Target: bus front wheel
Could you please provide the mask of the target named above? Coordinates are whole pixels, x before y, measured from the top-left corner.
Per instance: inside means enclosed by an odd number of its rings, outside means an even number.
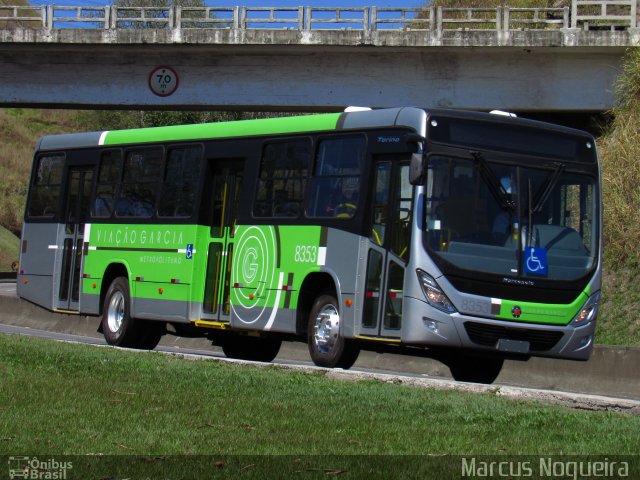
[[[117,277],[112,282],[106,294],[103,307],[102,330],[108,344],[115,346],[144,349],[152,349],[157,346],[164,331],[164,324],[160,322],[154,322],[135,319],[130,315],[130,297],[128,281],[126,277]]]
[[[324,293],[316,299],[310,313],[307,331],[308,346],[311,358],[317,366],[332,368],[340,368],[349,369],[355,362],[359,354],[359,348],[351,341],[343,337],[340,331],[340,325],[341,317],[336,298],[333,294]]]

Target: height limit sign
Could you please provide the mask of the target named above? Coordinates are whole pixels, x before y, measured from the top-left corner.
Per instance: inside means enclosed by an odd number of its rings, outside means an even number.
[[[148,82],[151,90],[156,96],[165,97],[172,95],[177,90],[179,82],[178,76],[176,72],[173,68],[165,66],[157,67],[150,73]]]

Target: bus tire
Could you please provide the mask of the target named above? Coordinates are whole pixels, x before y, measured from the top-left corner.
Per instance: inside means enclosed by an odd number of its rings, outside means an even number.
[[[464,354],[451,359],[448,363],[453,378],[457,381],[461,381],[475,383],[489,384],[493,383],[498,376],[502,368],[504,361],[502,358],[484,357]]]
[[[358,357],[360,350],[353,341],[344,338],[340,331],[341,318],[337,300],[332,293],[324,293],[317,297],[311,309],[308,324],[307,332],[308,346],[311,358],[315,365],[323,367],[348,369],[354,364]]]
[[[230,358],[253,361],[268,362],[273,361],[279,352],[282,341],[281,339],[264,337],[253,337],[245,335],[230,334],[222,342],[222,349],[225,355]]]
[[[109,345],[133,348],[142,348],[142,343],[144,332],[143,323],[138,321],[131,317],[130,310],[130,297],[128,281],[126,277],[117,277],[111,283],[105,297],[103,308],[102,328],[105,339]]]

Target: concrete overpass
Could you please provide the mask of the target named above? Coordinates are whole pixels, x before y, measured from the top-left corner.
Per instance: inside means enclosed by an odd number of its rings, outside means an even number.
[[[267,8],[228,8],[0,7],[0,106],[72,107],[77,108],[139,108],[316,111],[340,109],[347,105],[386,106],[408,105],[541,112],[597,112],[609,109],[614,103],[613,88],[626,47],[640,45],[640,31],[636,25],[636,0],[616,2],[616,10],[607,10],[609,2],[574,0],[571,8],[523,9],[485,9]]]

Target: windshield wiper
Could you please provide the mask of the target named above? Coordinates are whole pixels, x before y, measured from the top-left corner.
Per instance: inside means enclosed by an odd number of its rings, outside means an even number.
[[[494,197],[503,210],[511,212],[515,211],[516,207],[516,204],[502,185],[487,161],[480,152],[472,151],[470,153],[476,162],[480,175]]]
[[[561,163],[555,163],[555,169],[545,184],[541,188],[538,193],[534,202],[533,203],[535,206],[531,209],[531,202],[529,206],[531,213],[537,213],[541,211],[549,196],[555,187],[559,180],[565,168],[565,165]]]

